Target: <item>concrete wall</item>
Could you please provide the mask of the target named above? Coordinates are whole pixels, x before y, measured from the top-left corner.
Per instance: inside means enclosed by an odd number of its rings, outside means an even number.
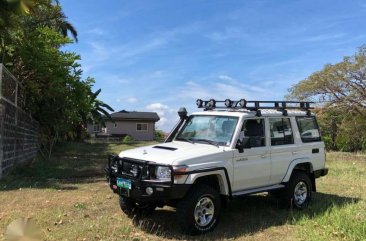
[[[114,123],[107,121],[106,124],[107,131],[106,135],[120,135],[124,134],[129,135],[133,137],[133,139],[140,141],[149,141],[154,139],[155,123],[151,121],[118,121]],[[138,131],[137,128],[137,124],[140,123],[146,123],[148,127],[146,131]],[[94,132],[93,128],[93,125],[89,124],[87,128],[92,137]],[[117,126],[115,126],[115,123],[116,123]]]
[[[0,178],[5,173],[9,171],[12,166],[33,160],[37,156],[38,150],[38,123],[31,118],[28,114],[8,103],[0,98]]]
[[[0,178],[12,168],[13,166],[30,161],[36,157],[38,153],[38,134],[39,124],[28,114],[21,109],[22,104],[25,102],[20,90],[22,88],[14,76],[0,63]]]

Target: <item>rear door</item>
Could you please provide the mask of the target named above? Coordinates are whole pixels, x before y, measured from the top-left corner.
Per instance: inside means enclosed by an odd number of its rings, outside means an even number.
[[[269,183],[272,184],[277,184],[281,182],[285,175],[292,160],[297,158],[298,152],[295,142],[293,126],[297,125],[294,118],[288,117],[269,117],[270,141],[271,145],[270,149],[270,153],[272,165],[271,166],[271,175]]]

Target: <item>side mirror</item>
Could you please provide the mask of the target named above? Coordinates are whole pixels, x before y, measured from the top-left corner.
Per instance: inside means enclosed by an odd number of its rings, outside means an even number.
[[[234,148],[238,149],[239,154],[240,153],[243,153],[244,151],[244,146],[243,142],[239,139],[237,142],[236,147]]]

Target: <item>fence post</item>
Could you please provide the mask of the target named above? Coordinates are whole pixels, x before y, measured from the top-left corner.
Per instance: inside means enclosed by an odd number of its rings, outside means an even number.
[[[0,99],[2,96],[2,85],[3,71],[3,65],[4,64],[0,63]]]
[[[4,135],[3,137],[4,119],[3,117],[4,113],[3,106],[1,102],[2,96],[2,86],[3,70],[3,66],[1,62],[0,64],[0,179],[2,178],[3,168],[3,162],[4,158],[3,153],[3,143]]]
[[[5,107],[0,101],[0,179],[1,179],[3,172],[4,152],[3,149],[4,131],[4,121]],[[0,99],[1,101],[1,97]]]

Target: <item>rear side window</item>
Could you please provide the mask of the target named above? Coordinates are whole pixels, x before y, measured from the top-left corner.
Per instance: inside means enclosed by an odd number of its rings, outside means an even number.
[[[312,142],[321,141],[321,138],[318,125],[316,121],[315,117],[296,117],[298,127],[302,141],[303,142]]]
[[[290,119],[288,118],[269,118],[270,125],[271,139],[271,144],[272,146],[281,145],[293,144],[294,142],[292,129]]]

